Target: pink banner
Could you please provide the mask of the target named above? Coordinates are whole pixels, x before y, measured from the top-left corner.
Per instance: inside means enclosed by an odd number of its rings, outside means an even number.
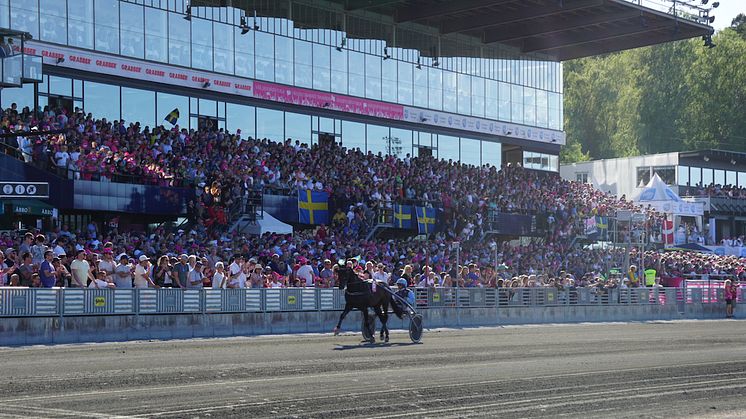
[[[308,106],[383,118],[403,120],[403,106],[370,100],[299,88],[255,81],[254,86],[254,97],[284,103],[304,106]]]

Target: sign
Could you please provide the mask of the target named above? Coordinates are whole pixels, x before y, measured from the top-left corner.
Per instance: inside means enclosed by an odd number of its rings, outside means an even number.
[[[105,297],[101,296],[97,296],[94,300],[94,306],[97,307],[102,307],[106,305],[106,301]]]
[[[45,182],[12,182],[0,181],[0,198],[49,198],[49,184]]]
[[[440,293],[434,293],[433,296],[433,301],[436,302],[440,302],[441,298],[440,297]]]
[[[295,305],[297,301],[296,297],[292,295],[289,295],[287,299],[288,304]]]

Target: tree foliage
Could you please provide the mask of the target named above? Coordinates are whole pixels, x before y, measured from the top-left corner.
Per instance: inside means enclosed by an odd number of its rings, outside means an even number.
[[[719,32],[713,38],[716,48],[705,48],[700,38],[565,62],[565,125],[568,141],[568,150],[563,153],[563,160],[568,163],[587,156],[594,158],[608,158],[652,153],[712,148],[746,151],[746,45],[746,15],[734,20],[732,27]]]

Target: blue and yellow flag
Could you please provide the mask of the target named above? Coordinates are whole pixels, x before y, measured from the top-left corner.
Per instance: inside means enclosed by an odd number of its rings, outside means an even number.
[[[436,213],[434,208],[419,207],[415,207],[417,219],[418,226],[418,230],[420,234],[431,234],[435,232]]]
[[[164,119],[164,120],[172,124],[172,125],[176,125],[179,117],[181,115],[177,107],[176,109],[172,110],[169,114],[168,113]]]
[[[323,192],[300,189],[298,192],[298,202],[299,222],[305,224],[328,224],[329,220],[328,199],[328,192]]]
[[[412,206],[408,205],[403,205],[395,204],[394,207],[393,221],[394,227],[401,229],[411,229],[413,225],[412,220]]]

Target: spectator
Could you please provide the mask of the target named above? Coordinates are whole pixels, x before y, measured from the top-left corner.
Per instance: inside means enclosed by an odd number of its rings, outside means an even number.
[[[151,276],[152,268],[149,259],[146,255],[141,255],[138,260],[139,260],[139,264],[135,267],[134,274],[134,287],[139,289],[143,289],[151,287],[154,288],[161,288],[153,282]]]
[[[54,252],[51,250],[47,250],[44,254],[44,261],[40,265],[40,276],[41,286],[45,288],[51,288],[55,286],[57,281],[58,270],[53,266]]]
[[[71,264],[72,281],[70,285],[72,287],[85,288],[88,284],[88,280],[92,279],[90,271],[90,266],[87,260],[85,260],[85,250],[78,250],[76,254],[76,259]]]
[[[211,285],[213,289],[226,289],[227,278],[224,271],[224,264],[221,262],[217,262],[215,265],[215,272],[213,276]]]
[[[114,284],[116,288],[128,289],[133,287],[133,281],[132,274],[134,269],[129,262],[129,258],[127,254],[123,253],[118,256],[119,263],[116,266],[114,272],[113,278]]]

